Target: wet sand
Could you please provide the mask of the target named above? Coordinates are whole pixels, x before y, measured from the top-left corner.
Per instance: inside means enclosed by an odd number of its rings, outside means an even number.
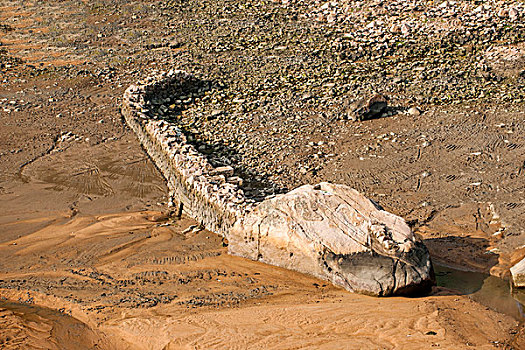
[[[22,303],[24,307],[2,306],[9,314],[7,322],[16,324],[24,330],[24,343],[53,348],[53,341],[61,348],[77,348],[74,343],[52,332],[46,336],[34,333],[34,329],[50,324],[54,327],[83,327],[105,341],[100,348],[158,349],[169,348],[286,348],[417,349],[433,347],[454,349],[465,348],[492,348],[500,343],[520,348],[517,324],[511,317],[492,311],[468,298],[442,288],[436,288],[432,296],[421,298],[390,298],[380,299],[352,294],[307,276],[239,258],[228,256],[220,238],[206,231],[183,233],[192,222],[188,219],[172,222],[164,220],[160,212],[131,212],[98,216],[80,216],[58,223],[0,245],[0,250],[8,273],[2,273],[2,297]],[[29,318],[31,305],[50,307],[72,317],[53,318],[47,312],[40,316],[36,326],[19,321],[15,316]],[[22,336],[17,333],[5,345],[12,344]],[[82,345],[87,349],[89,339],[84,339]]]
[[[506,347],[517,349],[524,346],[522,331],[515,319],[491,310],[454,291],[437,287],[430,296],[419,298],[374,298],[352,294],[309,276],[227,255],[224,241],[214,234],[201,229],[189,217],[178,220],[163,214],[166,191],[159,173],[143,155],[133,137],[124,138],[93,146],[73,141],[57,146],[56,150],[24,167],[18,180],[10,182],[1,195],[0,292],[3,328],[1,341],[4,348],[84,348],[119,349],[254,348],[297,349],[301,348],[396,349],[445,348],[449,349]],[[134,162],[130,172],[122,172],[122,166]]]
[[[95,331],[76,319],[60,311],[40,306],[35,306],[30,304],[0,301],[0,326],[2,330],[0,337],[0,344],[3,349],[18,349],[22,348],[35,349],[59,349],[63,348],[74,349],[115,349],[116,347],[108,341],[107,337],[99,332]]]

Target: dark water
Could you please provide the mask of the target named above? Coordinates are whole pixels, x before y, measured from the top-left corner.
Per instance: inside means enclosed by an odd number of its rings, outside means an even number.
[[[511,290],[510,282],[490,275],[476,272],[464,271],[439,265],[434,265],[436,276],[438,286],[442,286],[447,288],[456,290],[466,295],[473,300],[498,312],[506,314],[513,317],[518,320],[525,321],[525,290]]]

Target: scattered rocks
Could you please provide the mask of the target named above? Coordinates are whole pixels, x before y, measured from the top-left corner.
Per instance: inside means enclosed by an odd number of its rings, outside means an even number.
[[[407,112],[408,114],[413,116],[417,116],[421,114],[420,110],[416,107],[412,107],[410,108],[409,108]]]

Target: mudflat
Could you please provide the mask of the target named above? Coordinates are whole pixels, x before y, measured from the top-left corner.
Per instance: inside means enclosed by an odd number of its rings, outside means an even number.
[[[350,11],[354,2],[324,3],[207,1],[10,1],[0,4],[0,330],[2,348],[174,349],[179,348],[414,348],[525,348],[523,327],[517,320],[486,308],[454,290],[438,287],[427,297],[379,299],[352,294],[305,275],[227,255],[224,241],[186,216],[179,220],[166,213],[168,194],[164,181],[120,116],[120,100],[126,86],[156,70],[185,69],[210,82],[212,88],[206,98],[189,102],[177,113],[167,116],[189,133],[216,164],[232,164],[265,186],[255,187],[253,196],[279,193],[305,183],[332,181],[353,186],[392,212],[405,218],[427,245],[435,261],[505,277],[509,267],[524,256],[524,169],[523,21],[514,21],[511,9],[524,16],[520,2],[486,3],[481,9],[466,2],[439,4],[387,2],[361,5],[360,10]],[[347,120],[345,105],[377,89],[390,96],[391,111],[382,118],[360,122]],[[374,33],[385,33],[388,40],[401,43],[389,51]],[[433,40],[452,44],[445,47],[424,44]],[[495,30],[476,40],[491,22]],[[445,36],[423,36],[441,28]],[[417,24],[424,13],[428,24]],[[430,25],[437,18],[442,27]]]

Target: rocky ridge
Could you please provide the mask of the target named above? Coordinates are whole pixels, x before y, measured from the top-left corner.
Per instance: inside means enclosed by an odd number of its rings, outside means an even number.
[[[198,152],[179,128],[162,120],[150,119],[146,113],[150,113],[147,106],[151,104],[151,96],[171,92],[172,85],[178,88],[191,85],[196,81],[191,75],[178,71],[171,71],[159,76],[147,79],[138,85],[133,85],[127,89],[124,95],[123,113],[127,122],[136,134],[148,153],[153,159],[168,181],[169,187],[176,197],[182,211],[182,205],[189,215],[200,219],[203,225],[210,230],[225,236],[233,223],[243,216],[245,210],[249,209],[252,203],[246,199],[242,191],[237,185],[238,179],[233,176],[233,171],[231,167],[214,168],[207,160],[205,156]]]

